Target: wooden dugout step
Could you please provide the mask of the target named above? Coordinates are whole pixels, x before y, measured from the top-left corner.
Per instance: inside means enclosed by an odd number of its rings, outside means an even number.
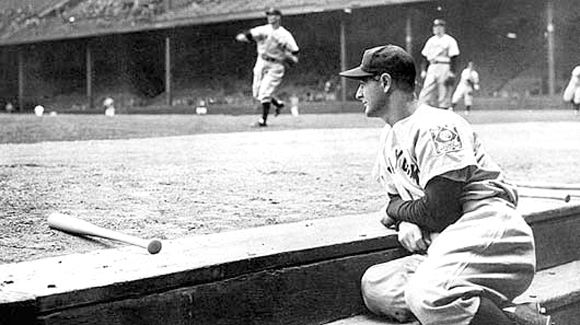
[[[375,213],[314,220],[214,234],[164,242],[164,249],[158,255],[150,255],[141,248],[127,247],[0,265],[0,324],[260,324],[319,324],[365,312],[360,297],[359,279],[365,269],[374,264],[402,256],[407,253],[398,246],[395,234],[381,226]],[[534,229],[538,248],[539,269],[546,269],[579,260],[580,205],[546,200],[523,200],[519,209]],[[577,303],[577,296],[572,295],[571,303]]]
[[[575,261],[549,268],[538,272],[530,288],[515,301],[533,300],[541,303],[552,317],[552,321],[559,325],[565,325],[578,324],[580,320],[580,261]],[[371,315],[367,311],[360,314],[348,317],[327,323],[328,325],[401,325],[401,323]],[[417,322],[405,323],[411,325],[421,325]]]

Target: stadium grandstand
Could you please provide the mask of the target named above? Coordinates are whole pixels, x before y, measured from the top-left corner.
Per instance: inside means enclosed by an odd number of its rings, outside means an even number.
[[[107,96],[114,96],[125,106],[174,106],[194,104],[200,98],[209,98],[212,103],[252,106],[249,86],[255,53],[252,46],[237,44],[232,39],[238,31],[264,23],[264,9],[274,5],[284,13],[283,24],[294,34],[302,50],[301,63],[289,71],[281,89],[283,96],[297,95],[304,101],[338,101],[351,99],[355,85],[341,81],[336,75],[342,67],[354,65],[363,49],[376,44],[393,43],[407,48],[416,59],[420,59],[420,49],[430,33],[432,19],[443,18],[448,21],[448,30],[460,43],[462,65],[469,59],[475,61],[482,79],[481,97],[521,98],[558,95],[577,62],[580,10],[573,0],[446,0],[436,1],[394,0],[266,0],[261,2],[246,0],[8,0],[0,2],[0,73],[5,81],[0,87],[0,106],[9,101],[26,110],[41,101],[55,106],[75,109],[91,107]]]

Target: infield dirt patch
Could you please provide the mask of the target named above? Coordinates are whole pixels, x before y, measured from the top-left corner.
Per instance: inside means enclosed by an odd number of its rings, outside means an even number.
[[[97,140],[0,145],[0,263],[9,263],[50,256],[87,251],[120,245],[106,240],[87,240],[48,229],[46,215],[52,211],[67,213],[105,227],[144,237],[172,239],[200,234],[308,219],[376,211],[385,201],[381,188],[372,179],[370,173],[377,148],[380,123],[366,122],[358,114],[339,117],[344,125],[351,124],[357,128],[342,128],[338,125],[319,129],[282,130],[275,128],[259,131],[117,140]],[[577,165],[580,160],[580,123],[574,122],[542,122],[474,125],[488,151],[505,170],[510,180],[580,183]],[[304,117],[305,123],[314,126],[314,120],[321,117]],[[291,124],[290,117],[278,121]]]

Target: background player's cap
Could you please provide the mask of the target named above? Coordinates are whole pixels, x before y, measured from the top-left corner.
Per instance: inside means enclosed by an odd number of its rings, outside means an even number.
[[[433,22],[433,26],[446,26],[446,22],[442,19],[435,19]]]
[[[360,66],[340,73],[340,76],[355,79],[360,79],[376,75],[385,72],[389,73],[393,78],[408,79],[413,79],[416,73],[414,61],[413,59],[405,50],[398,46],[388,44],[390,45],[381,46],[369,49],[364,52]]]
[[[282,16],[281,10],[271,7],[267,9],[265,13],[267,15],[275,15]]]

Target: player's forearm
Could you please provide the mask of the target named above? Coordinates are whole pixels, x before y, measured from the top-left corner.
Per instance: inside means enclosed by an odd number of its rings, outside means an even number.
[[[244,41],[248,42],[250,41],[254,41],[254,39],[250,31],[248,30],[247,30],[240,33],[236,36],[236,39],[239,41]]]
[[[392,196],[387,209],[387,215],[399,222],[404,221],[410,222],[430,231],[440,232],[448,226],[458,220],[462,214],[462,208],[459,202],[459,197],[462,193],[463,183],[453,181],[443,177],[436,177],[428,183],[425,190],[425,196],[419,199],[407,201],[401,199],[400,196]]]

